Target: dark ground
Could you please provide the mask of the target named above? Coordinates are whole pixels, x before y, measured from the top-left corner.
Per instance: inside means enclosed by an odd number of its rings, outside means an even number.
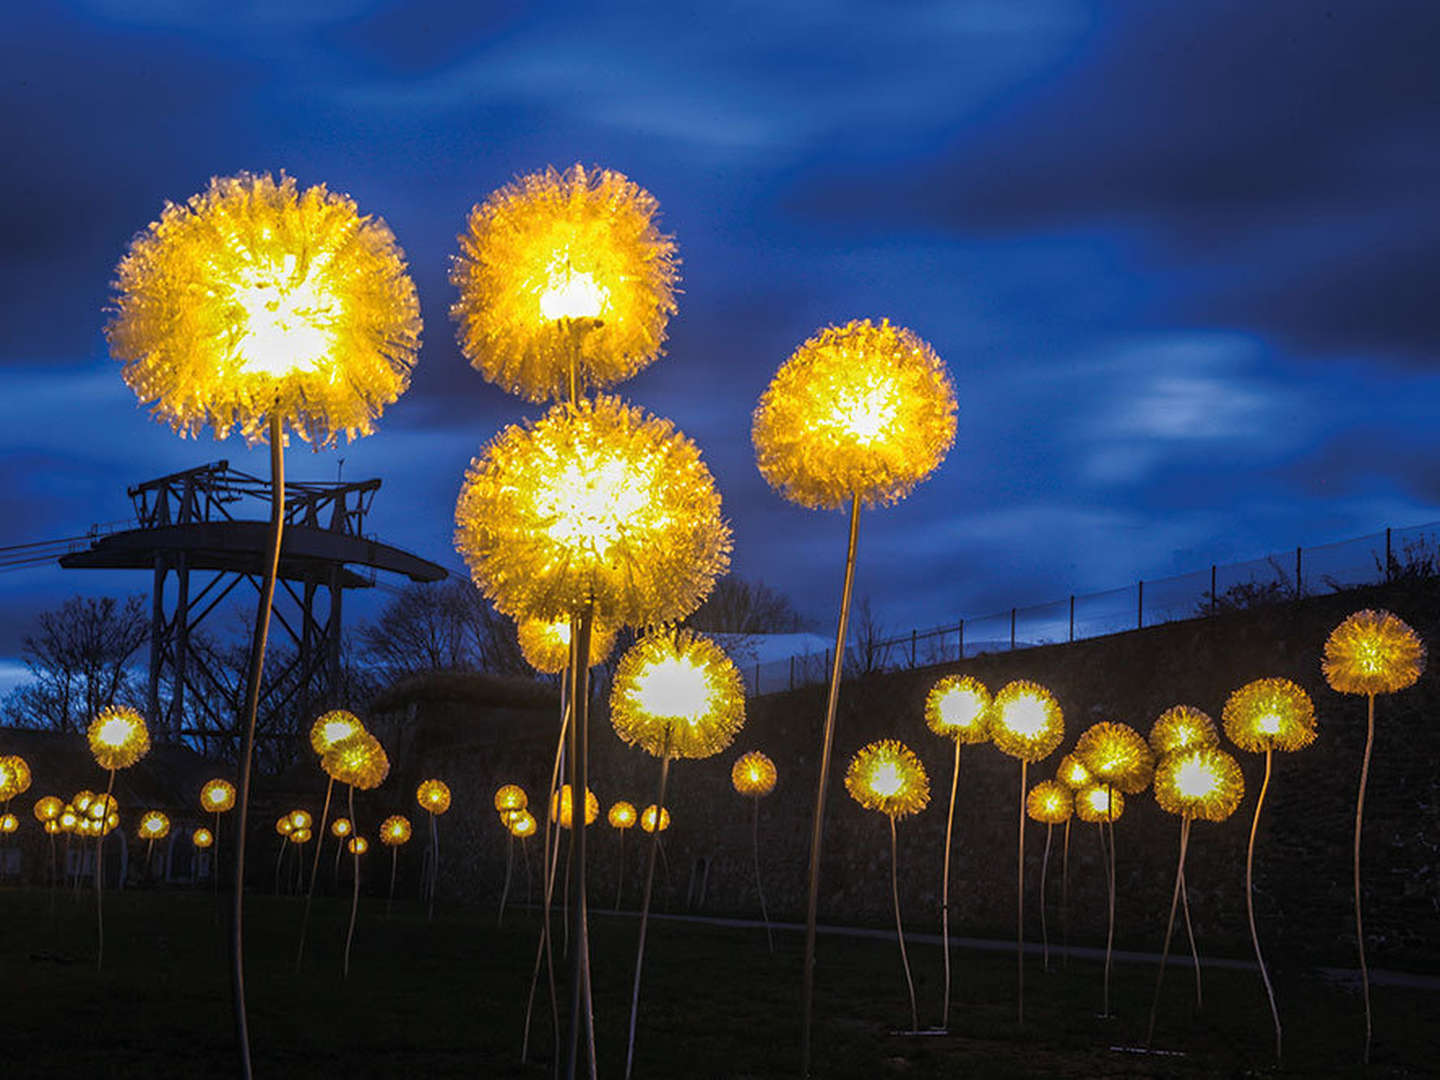
[[[350,978],[341,980],[340,964],[348,902],[317,899],[305,974],[291,973],[301,905],[296,899],[254,896],[247,921],[250,1019],[258,1077],[546,1077],[551,1025],[542,983],[535,1018],[540,1064],[518,1064],[526,988],[538,924],[534,913],[513,909],[497,931],[492,913],[442,911],[430,926],[412,900],[387,921],[383,902],[362,900]],[[894,942],[822,936],[817,961],[816,1075],[826,1077],[1165,1077],[1258,1076],[1271,1073],[1271,1024],[1256,973],[1207,968],[1204,1013],[1192,1014],[1193,980],[1186,966],[1168,971],[1156,1045],[1185,1056],[1148,1056],[1109,1049],[1142,1043],[1156,972],[1152,965],[1116,964],[1111,992],[1117,1020],[1098,1020],[1101,966],[1086,959],[1047,976],[1037,960],[1027,968],[1027,1023],[1016,1028],[1014,956],[957,950],[952,1036],[899,1038],[888,1031],[908,1025],[908,1005]],[[231,1024],[223,937],[215,899],[204,893],[107,893],[107,970],[95,972],[94,894],[59,894],[53,919],[46,891],[0,892],[0,1075],[8,1077],[212,1077],[232,1075]],[[659,921],[651,924],[635,1077],[775,1077],[796,1075],[801,936],[779,933],[773,958],[760,931]],[[1362,1016],[1358,992],[1305,972],[1280,970],[1277,989],[1286,1030],[1286,1076],[1435,1076],[1440,1056],[1440,995],[1432,990],[1376,987],[1376,1065],[1359,1068]],[[596,912],[592,927],[601,1077],[622,1075],[636,921]],[[911,945],[923,1027],[939,1009],[941,963],[935,946]]]

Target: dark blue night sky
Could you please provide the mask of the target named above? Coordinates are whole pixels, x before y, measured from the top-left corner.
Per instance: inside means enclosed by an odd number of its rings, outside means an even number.
[[[902,505],[865,515],[857,590],[895,630],[1439,517],[1440,403],[1440,5],[1427,0],[1088,3],[1077,0],[984,0],[932,4],[490,5],[464,1],[269,0],[260,4],[94,1],[15,6],[0,45],[4,166],[0,171],[0,360],[5,366],[0,545],[47,539],[129,515],[126,484],[221,457],[263,475],[264,457],[237,441],[181,441],[138,408],[102,341],[109,277],[132,233],[221,173],[278,170],[346,192],[390,223],[410,259],[425,310],[425,345],[412,387],[370,439],[323,453],[290,452],[294,477],[383,476],[372,529],[450,567],[453,502],[467,461],[498,427],[528,411],[468,369],[454,345],[446,267],[468,209],[517,173],[578,161],[620,169],[657,196],[683,256],[684,290],[666,358],[621,388],[626,396],[674,420],[702,446],[736,530],[736,570],[788,591],[820,628],[832,619],[843,555],[845,519],[794,509],[768,490],[752,464],[749,413],[777,365],[819,325],[885,315],[927,337],[951,366],[962,406],[957,444],[939,474]],[[10,669],[33,613],[78,590],[144,591],[144,578],[37,569],[1,575],[0,659]]]

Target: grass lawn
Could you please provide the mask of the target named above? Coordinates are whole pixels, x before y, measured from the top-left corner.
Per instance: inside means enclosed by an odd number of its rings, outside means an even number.
[[[304,974],[291,971],[302,901],[258,895],[249,900],[247,924],[250,1022],[258,1077],[546,1077],[551,1027],[543,982],[536,1009],[538,1064],[518,1064],[525,995],[538,922],[530,911],[512,911],[499,931],[490,912],[444,910],[430,926],[414,901],[399,903],[388,921],[383,902],[363,900],[349,980],[339,976],[348,902],[317,899]],[[1192,1013],[1193,981],[1185,966],[1168,971],[1156,1045],[1185,1056],[1132,1055],[1109,1048],[1143,1043],[1155,973],[1151,966],[1116,964],[1111,989],[1116,1020],[1099,1021],[1101,965],[1076,959],[1068,969],[1045,975],[1036,961],[1027,971],[1027,1023],[1016,1028],[1013,955],[956,951],[953,1034],[942,1037],[894,1037],[889,1030],[908,1025],[908,1005],[894,942],[822,936],[817,959],[816,1075],[826,1077],[1024,1077],[1256,1076],[1271,1073],[1271,1020],[1254,972],[1207,970],[1204,1012]],[[0,892],[0,1077],[212,1077],[232,1074],[231,1020],[220,905],[207,893],[107,893],[106,970],[95,972],[94,894],[59,894],[53,918],[46,891]],[[637,1044],[636,1078],[795,1076],[798,1068],[800,934],[777,934],[777,954],[767,953],[763,931],[652,922]],[[1277,991],[1286,1028],[1286,1076],[1434,1076],[1440,1059],[1440,993],[1376,987],[1375,1066],[1358,1067],[1362,1019],[1358,992],[1281,969]],[[622,1076],[636,921],[597,912],[591,919],[601,1077]],[[936,1020],[942,964],[936,947],[911,946],[923,1025]]]

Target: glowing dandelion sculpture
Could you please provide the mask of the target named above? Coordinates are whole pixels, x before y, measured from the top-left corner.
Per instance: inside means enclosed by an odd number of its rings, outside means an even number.
[[[382,410],[404,392],[419,348],[420,314],[416,292],[392,233],[380,219],[361,215],[353,201],[320,185],[301,191],[291,177],[243,174],[214,180],[184,205],[167,204],[160,219],[135,238],[117,270],[113,315],[106,329],[112,355],[125,364],[124,378],[142,402],[155,402],[154,413],[183,435],[211,426],[220,439],[236,426],[249,442],[269,440],[272,476],[270,537],[251,648],[240,767],[231,968],[242,1076],[251,1076],[243,974],[243,870],[255,721],[283,527],[284,491],[283,446],[286,428],[306,441],[329,443],[342,431],[352,438],[369,433]]]
[[[1020,772],[1017,859],[1017,1015],[1020,1024],[1024,1022],[1023,887],[1024,875],[1024,843],[1028,764],[1045,759],[1064,739],[1064,717],[1059,704],[1047,688],[1027,680],[1016,680],[1004,686],[993,698],[988,725],[992,741],[998,750],[1020,761]]]
[[[1277,1065],[1282,1059],[1282,1028],[1271,982],[1261,952],[1253,907],[1253,857],[1258,823],[1270,780],[1273,750],[1292,752],[1310,745],[1317,736],[1313,702],[1301,687],[1284,678],[1263,678],[1247,684],[1229,695],[1222,713],[1222,724],[1226,735],[1239,749],[1265,753],[1264,778],[1258,795],[1247,848],[1246,880],[1247,914],[1257,961],[1266,991],[1274,1024]]]
[[[191,838],[192,846],[201,850],[205,850],[211,847],[214,842],[214,835],[208,828],[202,827],[198,827],[193,832]]]
[[[953,443],[957,408],[952,382],[943,362],[926,342],[909,330],[883,321],[857,320],[842,326],[827,326],[800,346],[777,372],[753,414],[752,435],[758,469],[772,488],[791,501],[812,509],[849,509],[849,535],[813,818],[802,1000],[802,1075],[809,1076],[815,930],[821,844],[840,678],[845,653],[861,506],[888,506],[903,499],[941,464]]]
[[[962,745],[980,743],[989,739],[988,718],[992,700],[988,689],[973,677],[952,675],[941,678],[927,694],[924,711],[927,726],[936,734],[953,740],[955,747],[942,870],[942,947],[945,985],[940,1029],[948,1030],[952,982],[949,940],[949,889],[951,858],[951,843]]]
[[[525,810],[528,804],[528,797],[523,789],[517,785],[507,784],[497,790],[494,797],[494,805],[507,831],[507,856],[505,877],[500,902],[497,926],[502,925],[504,912],[512,878],[514,838],[514,833],[510,829],[511,816]]]
[[[365,733],[364,725],[354,713],[343,709],[334,709],[321,714],[312,724],[308,736],[312,751],[321,758],[336,745],[342,741]],[[313,857],[309,885],[307,889],[294,971],[299,974],[303,962],[309,919],[323,846],[323,835],[328,821],[335,780],[334,776],[327,775],[327,785],[320,819],[316,829],[320,836]],[[337,880],[341,847],[336,845],[336,872]],[[332,829],[332,834],[339,838],[343,835]]]
[[[1235,758],[1202,739],[1190,739],[1187,745],[1162,757],[1154,778],[1155,798],[1163,811],[1181,816],[1180,844],[1174,888],[1147,1034],[1147,1048],[1152,1044],[1161,987],[1178,903],[1184,889],[1184,869],[1192,823],[1195,819],[1218,822],[1228,819],[1238,807],[1244,796],[1243,774]],[[1199,952],[1194,954],[1197,982],[1197,1003],[1199,999]]]
[[[427,921],[433,921],[435,895],[438,882],[438,868],[439,852],[437,819],[449,810],[451,803],[451,793],[447,783],[437,778],[424,780],[417,788],[416,797],[417,803],[429,816],[430,847],[427,873],[422,876],[423,891],[428,902],[427,911]]]
[[[1074,753],[1096,782],[1130,795],[1138,794],[1149,786],[1154,774],[1155,756],[1148,743],[1137,731],[1125,724],[1102,721],[1091,726],[1078,739]],[[1103,823],[1108,829],[1107,891],[1108,897],[1106,961],[1104,971],[1101,1016],[1110,1017],[1109,994],[1113,954],[1114,917],[1116,898],[1116,845],[1112,819]]]
[[[355,820],[354,793],[356,789],[371,790],[379,786],[389,773],[389,759],[377,738],[367,732],[361,732],[342,739],[332,745],[321,757],[321,767],[331,779],[347,785],[349,819],[353,830]],[[368,846],[363,836],[353,834],[347,847],[355,858],[353,869],[352,904],[343,962],[343,974],[348,977],[350,954],[357,917],[360,868],[359,858]]]
[[[619,835],[617,890],[614,910],[619,911],[623,894],[624,872],[625,867],[624,850],[625,833],[637,823],[637,809],[628,801],[620,800],[613,804],[607,813],[607,822]]]
[[[667,831],[671,823],[671,816],[669,810],[664,808],[659,808],[654,804],[649,804],[641,814],[640,824],[643,831],[648,834],[655,834]]]
[[[275,895],[279,895],[281,891],[281,871],[288,838],[295,829],[290,812],[288,812],[279,816],[275,824],[275,830],[279,839],[274,875],[275,881]]]
[[[918,1012],[913,982],[905,946],[898,891],[898,849],[895,823],[897,819],[918,813],[928,805],[930,794],[928,777],[920,760],[909,748],[894,740],[880,740],[864,747],[853,756],[844,780],[849,795],[863,808],[880,812],[886,816],[890,826],[892,892],[898,941],[909,997],[913,1032],[918,1030]]]
[[[1069,937],[1070,910],[1068,900],[1068,862],[1070,831],[1070,820],[1066,819],[1062,842],[1062,947],[1066,967],[1070,958]],[[1063,756],[1057,769],[1056,779],[1074,794],[1093,782],[1088,770],[1073,753]]]
[[[1365,797],[1375,730],[1375,695],[1394,693],[1414,685],[1424,670],[1427,656],[1424,643],[1407,623],[1388,611],[1366,610],[1350,615],[1334,629],[1326,641],[1322,666],[1324,676],[1332,689],[1343,694],[1364,695],[1367,699],[1367,735],[1357,796],[1353,845],[1353,885],[1357,949],[1359,953],[1365,1014],[1364,1064],[1369,1064],[1372,1035],[1372,1021],[1368,969],[1365,947],[1361,899],[1360,850]]]
[[[144,718],[133,709],[122,706],[109,706],[102,710],[92,721],[87,730],[87,738],[91,752],[98,765],[108,773],[107,791],[100,804],[101,812],[95,819],[108,825],[108,815],[113,812],[112,791],[117,770],[131,767],[150,751],[150,738]],[[96,890],[98,939],[97,970],[103,968],[104,946],[103,896],[103,838],[111,827],[101,829],[96,846],[95,886]]]
[[[386,818],[382,823],[380,830],[380,842],[390,848],[392,855],[392,864],[387,902],[387,918],[389,918],[392,909],[399,849],[411,839],[413,829],[410,821],[406,816],[397,814]]]
[[[32,782],[32,774],[28,763],[20,755],[7,755],[0,758],[0,804],[8,805],[10,801],[28,791]]]
[[[712,639],[686,630],[653,632],[640,639],[619,661],[614,677],[610,701],[611,722],[621,741],[638,746],[662,761],[655,805],[660,821],[664,822],[669,768],[672,758],[708,758],[728,747],[745,721],[744,686],[738,671],[726,653]],[[648,920],[660,831],[656,828],[647,865],[636,958],[625,1075],[628,1080],[633,1066],[635,1035]]]
[[[752,847],[757,895],[766,929],[769,952],[774,953],[773,934],[769,920],[761,881],[758,832],[758,816],[759,800],[773,792],[777,779],[777,771],[773,761],[761,751],[752,751],[741,755],[733,764],[731,773],[732,785],[737,793],[752,800]]]
[[[1048,780],[1039,783],[1030,789],[1026,802],[1026,811],[1028,818],[1046,824],[1046,841],[1043,855],[1040,882],[1040,910],[1041,914],[1043,967],[1046,971],[1050,970],[1048,942],[1046,881],[1054,825],[1059,824],[1068,824],[1074,812],[1074,796],[1068,787],[1058,781]]]
[[[170,830],[170,820],[163,812],[151,810],[142,815],[138,828],[138,837],[147,842],[146,855],[146,872],[148,873],[155,841],[167,837]]]
[[[13,813],[6,812],[0,815],[0,834],[10,835],[16,832],[19,827],[19,818]]]

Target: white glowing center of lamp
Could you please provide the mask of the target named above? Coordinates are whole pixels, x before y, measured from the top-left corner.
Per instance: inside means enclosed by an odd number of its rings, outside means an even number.
[[[1191,759],[1181,763],[1175,771],[1174,780],[1176,789],[1185,799],[1200,799],[1213,795],[1218,785],[1218,777],[1212,768],[1199,760]]]
[[[608,299],[609,292],[590,273],[573,271],[565,264],[551,271],[547,287],[538,300],[541,318],[551,322],[563,319],[598,318]]]
[[[1256,725],[1258,731],[1263,734],[1272,735],[1280,733],[1282,725],[1281,718],[1276,714],[1272,713],[1268,713],[1258,719]]]
[[[148,819],[145,823],[145,828],[147,832],[154,833],[158,833],[162,827],[162,823],[157,819]]]
[[[111,748],[117,748],[122,746],[131,738],[132,726],[126,719],[115,717],[103,722],[96,735],[96,741],[103,746]]]
[[[869,786],[874,793],[883,797],[890,797],[899,793],[904,785],[903,777],[897,765],[892,762],[877,763],[872,769],[869,779]]]
[[[1111,810],[1111,801],[1108,792],[1103,789],[1096,789],[1089,793],[1089,801],[1092,809],[1095,813],[1108,815]]]
[[[641,473],[626,461],[611,457],[607,460],[573,462],[568,464],[553,486],[537,494],[538,511],[549,522],[546,531],[554,541],[569,548],[586,547],[603,560],[623,534],[629,522],[647,508],[648,485]]]
[[[974,692],[958,688],[954,688],[945,694],[938,703],[938,710],[944,726],[959,728],[967,728],[975,723],[982,711],[980,699]]]
[[[1069,769],[1065,778],[1071,786],[1075,786],[1082,785],[1090,779],[1088,772],[1082,765],[1075,763]]]
[[[323,739],[326,746],[332,746],[336,743],[357,733],[356,724],[347,720],[332,720],[325,723],[322,729]]]
[[[881,381],[873,381],[865,387],[837,394],[834,404],[833,421],[858,442],[869,443],[879,438],[896,418],[896,396],[893,386]]]
[[[243,373],[282,377],[290,373],[315,371],[331,353],[335,343],[335,329],[342,312],[340,300],[320,281],[328,258],[320,255],[312,259],[302,276],[297,277],[297,258],[287,253],[282,262],[255,273],[234,289],[233,296],[244,315],[235,349]]]
[[[1044,703],[1033,697],[1015,699],[1005,707],[1000,720],[1008,730],[1021,737],[1034,738],[1047,728],[1048,718]]]
[[[666,656],[650,664],[637,678],[636,703],[643,711],[654,717],[678,717],[694,722],[703,717],[708,710],[711,694],[711,686],[705,670],[686,657]]]
[[[749,779],[751,783],[756,784],[761,783],[761,775],[760,770],[756,767],[752,766],[749,770]]]

